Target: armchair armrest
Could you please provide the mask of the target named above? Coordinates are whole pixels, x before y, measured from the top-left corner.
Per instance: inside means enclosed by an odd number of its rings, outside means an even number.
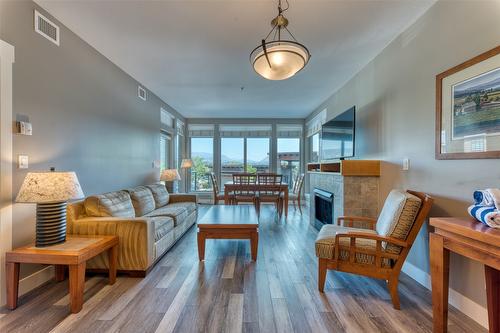
[[[342,225],[346,227],[353,227],[353,222],[358,222],[365,223],[369,224],[371,229],[374,230],[377,222],[377,219],[373,218],[358,216],[339,216],[337,220],[337,225],[341,226]],[[341,221],[343,222],[341,225]]]
[[[146,270],[154,261],[154,224],[152,220],[148,218],[132,218],[110,217],[86,217],[73,221],[72,235],[86,235],[90,236],[109,235],[115,235],[119,237],[118,252],[118,270]],[[107,255],[99,255],[89,262],[89,268],[108,268],[109,266]]]
[[[405,241],[391,237],[378,235],[370,233],[358,232],[350,232],[346,233],[340,233],[335,236],[335,253],[334,260],[338,260],[340,250],[349,251],[349,260],[352,264],[355,261],[356,253],[361,253],[374,256],[375,258],[375,266],[379,268],[382,267],[382,259],[384,258],[396,260],[399,259],[399,254],[390,253],[385,251],[382,246],[383,241],[384,242],[402,247],[407,247],[410,245]],[[364,239],[376,241],[375,249],[371,249],[363,247],[357,246],[357,239]],[[349,246],[340,244],[341,238],[349,238]]]
[[[198,203],[197,196],[196,194],[170,194],[169,204],[170,203],[187,202],[191,202]]]

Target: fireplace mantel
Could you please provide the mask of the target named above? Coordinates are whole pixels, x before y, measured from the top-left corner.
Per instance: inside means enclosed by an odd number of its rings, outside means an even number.
[[[342,216],[351,215],[377,218],[378,214],[379,182],[380,174],[380,161],[376,160],[344,160],[342,161],[326,163],[308,164],[310,203],[310,223],[315,226],[315,208],[313,190],[318,189],[333,193],[334,197],[334,203],[332,223],[336,223],[337,217]]]

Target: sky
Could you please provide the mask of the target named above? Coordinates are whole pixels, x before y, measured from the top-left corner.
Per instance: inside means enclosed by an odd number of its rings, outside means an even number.
[[[269,139],[265,138],[247,138],[247,152],[249,160],[258,161],[265,159],[269,151]],[[237,160],[243,160],[243,138],[221,138],[221,154]],[[200,152],[207,153],[213,153],[213,138],[193,138],[192,141],[191,151],[194,153]],[[278,141],[278,152],[290,152],[299,151],[299,139],[280,138]]]

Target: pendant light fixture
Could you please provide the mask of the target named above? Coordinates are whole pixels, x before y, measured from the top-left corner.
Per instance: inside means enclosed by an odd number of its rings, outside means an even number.
[[[274,18],[271,22],[272,29],[266,37],[250,54],[250,60],[255,71],[264,78],[271,80],[284,80],[290,78],[306,66],[311,56],[307,48],[303,45],[297,42],[294,36],[287,28],[289,21],[282,15],[289,7],[288,0],[285,0],[287,6],[284,10],[281,5],[281,0],[279,0],[278,9],[278,16]],[[281,39],[286,31],[292,39]],[[273,35],[272,39],[268,40],[271,35]]]

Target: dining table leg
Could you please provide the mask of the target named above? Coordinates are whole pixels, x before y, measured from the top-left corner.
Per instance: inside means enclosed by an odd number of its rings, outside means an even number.
[[[287,187],[284,192],[284,203],[283,201],[284,206],[285,218],[287,218],[288,214],[288,208],[289,198],[289,194],[288,187]]]

